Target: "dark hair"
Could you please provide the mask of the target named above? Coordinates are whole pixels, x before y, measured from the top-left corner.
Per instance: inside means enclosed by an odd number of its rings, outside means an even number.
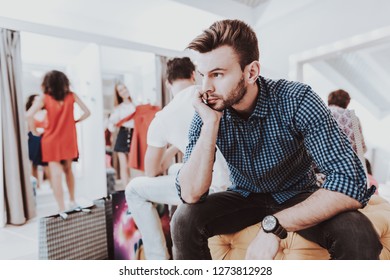
[[[347,108],[349,104],[351,99],[349,93],[341,89],[339,89],[332,92],[328,95],[328,105],[335,105],[345,109]]]
[[[38,96],[38,94],[31,94],[27,99],[27,101],[25,105],[26,112],[27,111],[31,108],[31,107],[33,103],[36,96]]]
[[[195,70],[195,66],[192,62],[189,57],[185,57],[181,58],[174,58],[168,61],[167,64],[167,72],[166,70],[168,82],[171,84],[175,81],[181,79],[189,79],[192,77],[193,73]]]
[[[240,66],[243,71],[245,66],[253,62],[259,60],[259,50],[257,36],[250,26],[242,21],[238,20],[222,20],[214,23],[207,29],[205,30],[190,43],[187,48],[203,53],[209,52],[221,46],[231,46],[238,56]]]
[[[368,174],[372,175],[372,170],[370,162],[367,158],[365,158],[365,162],[367,171]]]
[[[116,83],[118,84],[115,84],[115,89],[114,87],[116,99],[115,101],[115,105],[118,105],[122,103],[123,102],[123,98],[119,95],[119,92],[117,88],[118,86],[123,85],[127,90],[127,88],[124,84],[120,83]],[[130,93],[128,98],[131,103],[132,101],[132,97],[131,99]]]
[[[69,82],[68,78],[67,77],[63,72],[55,70],[53,70],[45,74],[41,87],[42,86],[43,90],[45,94],[48,94],[54,98],[55,100],[60,101],[64,100],[66,96],[70,93]]]

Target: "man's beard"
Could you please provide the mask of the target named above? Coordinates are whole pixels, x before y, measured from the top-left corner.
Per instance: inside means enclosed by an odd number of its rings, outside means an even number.
[[[247,91],[247,87],[245,85],[244,77],[242,77],[235,88],[232,90],[230,92],[227,96],[226,99],[220,98],[220,102],[222,102],[222,104],[217,103],[213,105],[210,105],[212,109],[219,111],[222,111],[227,108],[232,107],[232,106],[240,103],[245,95]]]

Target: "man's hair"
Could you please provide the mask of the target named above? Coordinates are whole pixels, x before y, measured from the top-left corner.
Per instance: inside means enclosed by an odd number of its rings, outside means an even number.
[[[259,60],[259,50],[257,37],[253,29],[247,24],[239,20],[222,20],[214,23],[207,29],[205,30],[190,43],[187,48],[194,50],[200,53],[206,53],[223,46],[231,46],[238,56],[240,66],[243,71],[248,64]]]
[[[35,97],[39,95],[37,94],[31,94],[27,99],[25,106],[26,111],[28,111],[31,107],[34,102]]]
[[[366,158],[365,157],[365,161],[368,175],[369,174],[372,175],[372,170],[370,161]]]
[[[351,99],[349,93],[341,89],[337,89],[339,90],[332,91],[328,96],[328,105],[335,105],[342,108],[346,109],[347,108],[349,104]]]
[[[193,73],[195,70],[195,66],[192,62],[189,57],[185,57],[181,58],[174,58],[168,61],[167,64],[167,78],[169,83],[172,84],[174,81],[182,79],[189,79],[192,77]]]

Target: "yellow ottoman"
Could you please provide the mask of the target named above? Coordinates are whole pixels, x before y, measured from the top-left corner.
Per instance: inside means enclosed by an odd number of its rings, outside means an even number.
[[[246,228],[236,233],[232,234],[221,235],[215,236],[209,239],[209,246],[211,253],[213,259],[224,260],[239,260],[245,258],[246,248],[256,235],[260,228],[260,223]],[[380,257],[383,260],[390,260],[390,204],[384,199],[377,195],[373,195],[368,204],[365,208],[360,210],[363,213],[371,220],[380,238],[383,248]],[[314,243],[307,240],[294,232],[289,232],[287,238],[282,240],[280,249],[275,259],[284,260],[292,259],[297,260],[309,259],[316,260],[330,259],[327,250]]]

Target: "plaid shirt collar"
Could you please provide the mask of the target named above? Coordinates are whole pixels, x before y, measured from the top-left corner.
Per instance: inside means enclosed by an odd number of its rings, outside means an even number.
[[[253,119],[257,119],[264,118],[268,115],[269,109],[269,99],[267,98],[269,94],[267,85],[266,84],[261,76],[260,75],[256,81],[258,88],[257,103],[253,112],[247,121],[249,121]],[[245,122],[246,120],[243,119],[239,117],[235,110],[231,107],[229,107],[224,112],[227,118],[227,120],[235,122]]]

